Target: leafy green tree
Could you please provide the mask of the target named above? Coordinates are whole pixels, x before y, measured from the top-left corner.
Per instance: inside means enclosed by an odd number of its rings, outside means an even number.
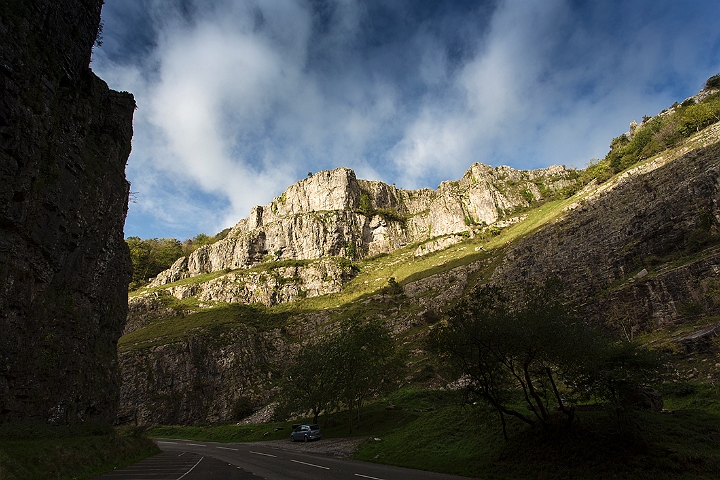
[[[350,320],[342,323],[338,332],[318,339],[302,347],[286,371],[277,411],[280,416],[311,410],[316,424],[320,413],[342,405],[347,406],[351,433],[355,420],[359,426],[363,403],[369,398],[391,388],[402,367],[401,356],[397,353],[394,340],[386,324],[377,320],[366,322]]]
[[[169,238],[159,239],[141,239],[138,237],[130,237],[125,240],[130,250],[130,254],[133,267],[133,273],[132,280],[129,286],[130,290],[137,288],[147,283],[148,279],[153,277],[162,271],[170,267],[174,261],[181,257],[183,254],[182,244],[176,239]]]
[[[334,393],[331,388],[334,370],[329,357],[329,341],[326,337],[303,346],[286,372],[280,400],[278,410],[284,414],[309,410],[313,412],[313,423],[317,423],[320,413],[328,407],[334,400]]]
[[[328,358],[334,375],[332,386],[338,400],[348,408],[350,430],[352,434],[353,416],[357,418],[357,426],[360,427],[362,405],[365,400],[390,388],[394,379],[398,377],[402,364],[389,329],[384,322],[377,320],[362,322],[355,320],[350,320],[343,323],[340,332],[332,336],[328,348]]]
[[[718,88],[720,88],[720,74],[718,74],[711,77],[706,81],[705,85],[705,89]]]
[[[628,342],[619,343],[606,337],[583,322],[575,309],[562,301],[562,286],[558,280],[550,280],[541,285],[528,287],[512,300],[502,289],[492,286],[481,286],[451,310],[448,320],[435,328],[429,339],[429,347],[441,356],[464,383],[467,393],[481,399],[498,413],[505,433],[506,415],[513,416],[530,425],[546,425],[551,422],[556,407],[569,426],[576,414],[565,398],[576,400],[591,395],[620,404],[645,379],[657,364],[650,362],[633,363],[634,372],[627,368],[620,374],[616,368],[630,359],[639,357],[638,349]],[[523,403],[527,410],[518,408]]]

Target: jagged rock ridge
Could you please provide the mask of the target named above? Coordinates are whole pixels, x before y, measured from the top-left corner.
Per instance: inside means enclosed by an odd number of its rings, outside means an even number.
[[[376,181],[358,180],[352,170],[344,168],[320,172],[296,183],[269,204],[253,208],[249,217],[240,221],[224,239],[214,244],[202,247],[188,257],[179,258],[173,266],[156,277],[149,286],[158,286],[203,273],[249,267],[269,258],[274,260],[297,259],[315,259],[331,256],[358,258],[394,250],[407,244],[446,234],[471,231],[475,226],[492,224],[507,212],[526,206],[548,194],[573,184],[576,172],[557,166],[531,171],[520,171],[507,167],[493,168],[476,162],[459,181],[443,181],[437,189],[405,190]]]
[[[131,94],[114,92],[88,68],[99,25],[102,0],[10,0],[0,2],[0,76],[3,91],[0,111],[0,319],[0,422],[29,419],[58,424],[88,421],[113,422],[120,394],[116,347],[127,313],[127,286],[132,268],[123,232],[129,186],[125,178],[125,165],[129,154],[135,103]]]

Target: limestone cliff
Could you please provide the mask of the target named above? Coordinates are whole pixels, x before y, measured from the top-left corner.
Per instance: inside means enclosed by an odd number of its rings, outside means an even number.
[[[376,181],[357,180],[352,170],[345,168],[320,172],[291,186],[268,205],[255,207],[248,218],[241,220],[224,239],[214,244],[202,247],[188,257],[179,259],[171,268],[161,273],[152,281],[151,286],[158,286],[203,273],[249,267],[269,258],[274,260],[295,259],[314,259],[330,256],[357,258],[392,251],[407,244],[446,234],[470,231],[477,226],[492,224],[504,215],[574,183],[575,172],[558,166],[532,171],[520,171],[507,167],[493,168],[476,162],[460,180],[443,182],[437,189],[405,190]]]
[[[322,334],[344,317],[385,319],[418,359],[427,358],[420,340],[429,325],[441,320],[444,311],[480,281],[512,286],[559,276],[572,297],[581,302],[587,318],[598,323],[622,328],[625,335],[696,321],[699,315],[710,316],[720,314],[720,256],[717,245],[720,221],[720,124],[714,125],[677,149],[644,162],[599,186],[593,183],[566,203],[568,207],[550,221],[509,242],[492,242],[492,236],[449,235],[422,242],[366,262],[357,262],[360,267],[344,298],[342,292],[313,307],[270,309],[258,307],[246,317],[233,319],[246,305],[218,306],[214,318],[227,322],[225,327],[204,327],[192,318],[211,314],[213,298],[246,302],[250,291],[266,293],[303,284],[298,270],[279,271],[276,283],[258,281],[267,266],[221,273],[211,279],[200,278],[154,288],[132,299],[128,335],[121,342],[120,358],[123,384],[120,421],[134,423],[190,423],[237,420],[248,414],[248,407],[265,405],[272,397],[277,377],[303,342]],[[234,228],[244,235],[288,218],[304,218],[302,212],[311,207],[309,197],[296,191],[325,188],[321,203],[333,215],[347,215],[362,219],[360,204],[363,195],[372,200],[369,209],[394,208],[411,218],[409,212],[418,211],[428,219],[433,194],[474,184],[470,173],[459,182],[411,195],[378,182],[338,181],[336,188],[326,188],[311,178],[298,183],[276,200]],[[198,312],[177,310],[192,303],[167,303],[189,295],[208,303]],[[389,293],[382,288],[395,275],[402,285],[402,292]],[[320,173],[327,178],[353,178],[349,169]],[[314,286],[334,275],[329,270],[308,276]],[[409,362],[408,382],[428,373]],[[168,336],[169,325],[185,321],[181,334]],[[306,263],[302,268],[319,269],[314,262],[333,262],[339,259],[328,258]],[[406,224],[403,234],[407,242],[412,237]],[[682,349],[698,348],[695,339]],[[699,333],[719,331],[715,326]]]
[[[297,261],[275,262],[267,265],[261,270],[238,270],[225,273],[203,282],[195,282],[170,286],[156,291],[143,292],[133,295],[128,302],[129,309],[124,334],[132,332],[150,323],[155,319],[165,317],[184,314],[183,308],[169,308],[173,298],[180,300],[193,297],[202,305],[210,306],[219,303],[261,304],[267,306],[290,302],[303,298],[308,298],[340,292],[344,284],[355,276],[356,268],[345,258],[331,257],[310,261]]]
[[[690,304],[707,315],[720,313],[720,303],[712,291],[720,282],[720,253],[707,248],[710,239],[719,232],[720,220],[720,142],[709,146],[693,151],[666,165],[662,156],[655,161],[640,166],[604,186],[598,193],[587,198],[570,214],[563,219],[522,240],[507,251],[503,263],[493,272],[492,281],[501,284],[537,281],[552,276],[560,276],[576,300],[585,302],[588,314],[601,324],[631,317],[635,329],[666,327],[684,317],[682,306]],[[715,125],[715,143],[720,132],[720,125]]]
[[[127,286],[132,268],[123,235],[129,185],[125,178],[125,165],[129,154],[135,103],[131,94],[111,91],[88,67],[99,24],[102,0],[7,0],[0,3],[0,81],[3,85],[0,113],[0,325],[0,422],[31,419],[57,424],[91,421],[110,422],[115,418],[119,393],[116,345],[122,331],[127,310]]]

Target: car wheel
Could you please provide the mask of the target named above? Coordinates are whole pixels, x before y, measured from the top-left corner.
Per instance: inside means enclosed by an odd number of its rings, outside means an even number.
[[[304,441],[307,442],[308,442],[308,437],[306,434],[304,437]]]
[[[295,442],[295,439],[293,435],[291,435],[290,440],[291,438],[291,442]]]

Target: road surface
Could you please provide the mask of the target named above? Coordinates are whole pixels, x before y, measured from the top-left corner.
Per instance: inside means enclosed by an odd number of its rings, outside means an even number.
[[[104,480],[212,480],[229,479],[256,480],[262,478],[269,480],[461,480],[467,477],[461,477],[350,460],[274,448],[272,444],[254,443],[250,444],[238,443],[227,444],[184,440],[155,439],[163,453],[127,468],[112,472],[97,478]],[[333,441],[326,438],[320,442]]]

